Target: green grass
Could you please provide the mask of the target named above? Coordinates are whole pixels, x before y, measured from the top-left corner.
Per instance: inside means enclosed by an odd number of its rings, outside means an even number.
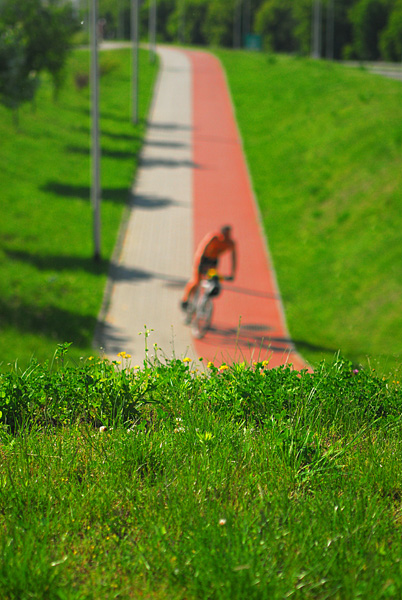
[[[102,263],[94,264],[92,211],[90,199],[91,172],[90,161],[90,91],[88,86],[78,90],[74,82],[76,74],[89,74],[89,51],[74,51],[68,66],[66,84],[57,102],[53,102],[53,92],[49,80],[44,79],[34,107],[27,105],[20,110],[19,129],[15,130],[11,112],[0,106],[0,157],[2,168],[0,183],[2,214],[0,226],[0,362],[4,365],[17,359],[25,366],[33,354],[42,361],[50,356],[56,343],[74,342],[73,356],[89,355],[97,317],[101,304],[110,258],[129,193],[145,128],[145,120],[150,103],[157,66],[149,62],[147,51],[140,51],[139,126],[131,125],[131,94],[130,49],[100,53],[101,77],[101,107]]]
[[[402,349],[402,318],[400,308],[402,293],[402,217],[401,209],[402,187],[402,84],[361,70],[330,63],[297,58],[249,53],[217,52],[226,70],[258,202],[279,282],[291,334],[300,352],[313,364],[333,356],[337,350],[355,362],[367,365],[369,360],[386,372],[400,365]]]
[[[103,360],[82,361],[78,367],[71,367],[63,348],[59,348],[52,366],[34,363],[24,372],[11,371],[0,376],[3,394],[0,434],[0,594],[1,600],[122,598],[244,600],[398,598],[402,596],[401,541],[402,466],[400,448],[402,437],[401,405],[402,393],[399,384],[369,371],[354,372],[351,364],[343,361],[319,367],[314,374],[293,372],[287,367],[268,371],[263,364],[215,368],[211,365],[196,373],[187,361],[148,364],[134,370],[126,357],[119,368]]]

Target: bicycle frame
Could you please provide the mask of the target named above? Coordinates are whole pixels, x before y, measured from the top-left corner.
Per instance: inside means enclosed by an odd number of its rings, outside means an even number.
[[[221,290],[220,281],[222,279],[215,270],[211,269],[208,273],[206,278],[202,279],[198,287],[189,301],[186,317],[186,324],[191,324],[192,334],[198,339],[204,337],[211,324],[213,313],[213,298],[219,295]]]

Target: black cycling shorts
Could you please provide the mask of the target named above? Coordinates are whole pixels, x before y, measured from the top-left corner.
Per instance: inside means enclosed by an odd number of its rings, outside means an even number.
[[[218,261],[217,259],[202,258],[200,262],[198,270],[199,274],[204,275],[210,270],[208,269],[214,269],[217,267]]]

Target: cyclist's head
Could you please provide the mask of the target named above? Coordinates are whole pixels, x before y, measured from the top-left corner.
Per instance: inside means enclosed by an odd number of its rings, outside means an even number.
[[[229,225],[225,225],[221,227],[221,232],[226,238],[231,236],[232,227]]]

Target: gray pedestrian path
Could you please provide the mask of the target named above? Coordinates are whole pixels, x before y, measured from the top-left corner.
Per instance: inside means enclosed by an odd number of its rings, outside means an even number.
[[[115,253],[105,299],[102,320],[95,343],[110,360],[115,360],[119,352],[123,351],[131,355],[131,364],[141,364],[145,356],[145,328],[151,331],[147,340],[150,356],[154,356],[154,343],[161,349],[168,358],[188,356],[195,358],[189,330],[183,323],[179,303],[184,285],[190,275],[193,251],[192,226],[192,124],[191,66],[184,53],[174,49],[159,47],[158,51],[161,61],[160,71],[150,114],[148,128],[139,168],[132,192],[129,215]]]

